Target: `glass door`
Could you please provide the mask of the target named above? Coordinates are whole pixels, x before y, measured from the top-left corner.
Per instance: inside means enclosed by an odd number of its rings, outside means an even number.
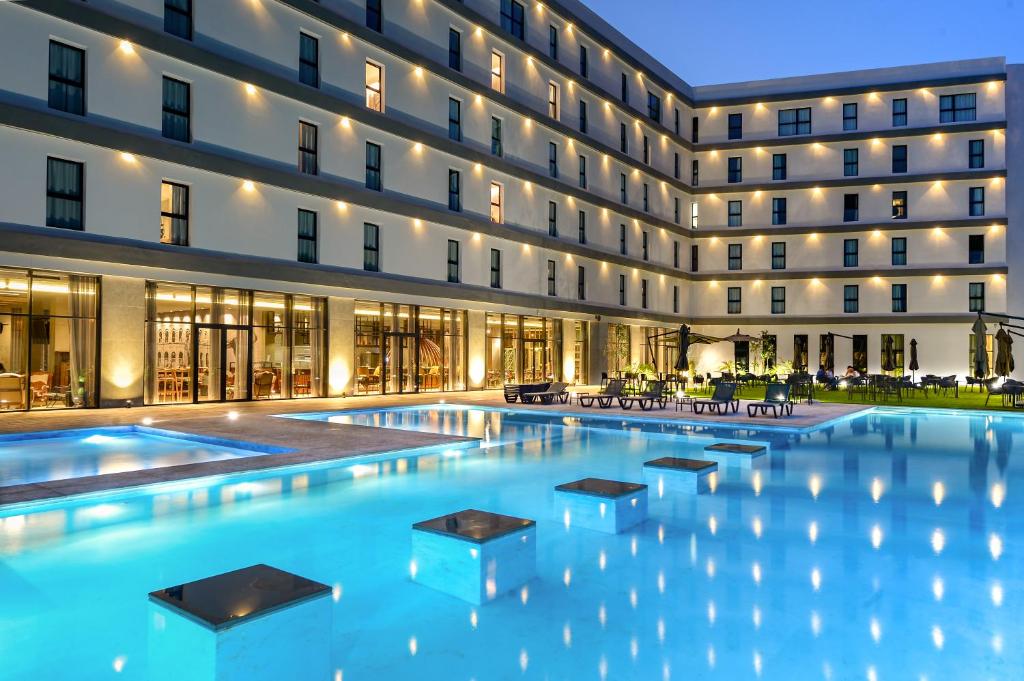
[[[199,324],[193,337],[193,353],[196,369],[192,379],[195,388],[194,402],[211,402],[249,399],[249,330],[219,325],[205,325]]]
[[[417,376],[416,335],[411,333],[403,333],[389,332],[384,335],[386,350],[384,385],[386,393],[404,393],[417,392]]]

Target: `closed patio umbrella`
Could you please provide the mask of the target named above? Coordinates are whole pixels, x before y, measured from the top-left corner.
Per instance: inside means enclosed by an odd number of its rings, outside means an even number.
[[[740,342],[750,342],[758,340],[758,339],[750,335],[741,333],[738,328],[734,334],[724,337],[722,340],[734,343],[734,367],[738,375],[739,370],[737,365],[738,361],[736,344]]]
[[[909,370],[916,373],[917,370],[919,370],[918,353],[917,347],[918,343],[915,338],[910,341],[910,353]]]
[[[822,356],[823,364],[827,370],[834,373],[835,369],[834,355],[835,349],[835,337],[833,333],[830,332],[826,334],[825,351]]]
[[[972,327],[972,331],[974,334],[975,351],[974,366],[974,377],[980,379],[987,377],[989,373],[989,367],[986,341],[987,337],[987,328],[980,312]]]
[[[995,373],[1000,376],[1005,377],[1009,376],[1014,370],[1014,360],[1012,354],[1012,346],[1013,342],[1011,334],[1001,327],[995,336],[996,346]]]
[[[690,342],[690,329],[686,324],[680,326],[679,330],[678,345],[678,354],[674,369],[678,372],[683,372],[687,371],[689,367],[688,358],[688,350]]]
[[[885,338],[882,350],[881,369],[886,372],[895,370],[894,345],[894,338],[890,335]]]

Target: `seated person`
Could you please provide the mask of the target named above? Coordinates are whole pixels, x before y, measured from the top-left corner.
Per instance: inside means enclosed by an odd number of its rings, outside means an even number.
[[[827,373],[825,369],[824,365],[819,365],[819,369],[817,371],[815,375],[815,380],[820,383],[825,383],[827,379]]]
[[[843,378],[855,378],[860,376],[859,372],[851,366],[848,366],[844,374]]]

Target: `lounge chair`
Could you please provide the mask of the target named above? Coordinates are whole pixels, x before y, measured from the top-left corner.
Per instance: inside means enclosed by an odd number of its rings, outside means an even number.
[[[612,401],[621,395],[626,383],[624,379],[611,379],[603,390],[598,393],[578,393],[577,398],[578,406],[590,408],[596,402],[600,408],[608,408],[612,405]]]
[[[775,418],[792,414],[794,405],[790,398],[791,386],[787,384],[775,383],[766,386],[764,401],[748,403],[747,407],[748,417],[754,417],[759,412],[763,415],[767,414],[768,409],[771,409]]]
[[[569,395],[567,391],[568,384],[563,382],[553,382],[550,386],[543,390],[520,390],[519,396],[524,403],[533,403],[538,400],[543,404],[549,405],[557,398],[563,405],[568,399]]]
[[[649,411],[653,408],[654,404],[658,404],[661,409],[665,409],[667,404],[668,398],[664,392],[665,381],[655,381],[650,383],[645,391],[637,395],[627,396],[618,396],[618,402],[620,407],[625,410],[631,409],[634,403],[639,405],[640,409],[644,411]]]
[[[705,406],[711,412],[717,412],[722,415],[726,414],[731,406],[733,412],[736,413],[739,407],[739,400],[734,397],[736,389],[736,384],[727,382],[716,382],[714,393],[711,398],[703,400],[694,400],[691,404],[691,410],[696,413],[703,413]]]
[[[522,398],[523,392],[540,392],[548,389],[550,383],[539,383],[535,384],[504,384],[504,398],[507,403],[513,403]]]

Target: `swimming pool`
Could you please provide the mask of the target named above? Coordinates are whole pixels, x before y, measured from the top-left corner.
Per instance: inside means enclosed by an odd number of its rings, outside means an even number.
[[[121,426],[31,433],[0,436],[0,486],[7,486],[118,473],[282,452],[288,449],[209,438],[139,426]]]
[[[447,450],[370,462],[337,462],[312,469],[235,476],[222,481],[81,505],[57,504],[35,513],[0,518],[0,652],[4,678],[146,679],[146,594],[153,590],[263,561],[334,587],[334,664],[341,679],[773,679],[1011,679],[1024,666],[1024,628],[1016,614],[1021,606],[1024,466],[1019,454],[1024,422],[1019,416],[878,410],[809,432],[709,428],[611,419],[583,423],[570,416],[450,407],[390,410],[356,419],[384,418],[390,425],[458,433],[489,433],[495,445],[483,449]],[[538,577],[522,591],[484,606],[472,606],[410,581],[410,524],[469,506],[537,520]],[[765,441],[771,450],[760,468],[721,468],[712,494],[651,496],[649,522],[619,536],[570,527],[552,515],[553,486],[588,475],[638,481],[642,462],[665,455],[700,456],[704,445],[721,437]]]

